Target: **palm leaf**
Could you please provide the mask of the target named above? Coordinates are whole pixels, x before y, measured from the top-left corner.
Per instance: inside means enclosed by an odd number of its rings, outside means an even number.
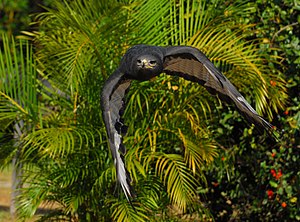
[[[42,158],[51,158],[56,159],[70,154],[75,152],[75,150],[80,149],[84,146],[87,147],[91,146],[94,147],[96,143],[101,143],[101,141],[96,141],[95,139],[97,135],[101,135],[98,131],[90,128],[70,127],[57,127],[40,129],[33,132],[28,135],[24,138],[24,144],[25,154],[24,152],[25,157],[29,157],[33,154],[35,159],[37,156],[39,160],[45,160]]]
[[[147,210],[133,203],[136,210],[126,202],[124,201],[121,202],[116,202],[112,205],[112,209],[114,209],[112,216],[114,220],[119,222],[128,221],[137,221],[135,222],[142,221],[149,221],[149,217],[147,215]]]
[[[6,35],[2,35],[3,43],[3,49],[0,53],[0,120],[4,120],[9,119],[10,121],[14,120],[18,117],[22,116],[30,119],[35,120],[38,115],[36,79],[36,70],[34,66],[32,50],[30,44],[26,41],[18,41],[18,47],[13,39],[10,40]]]
[[[169,12],[172,2],[166,1],[152,0],[154,1],[147,1],[143,3],[138,2],[134,5],[130,15],[128,15],[132,17],[132,21],[129,24],[137,34],[138,38],[134,40],[134,43],[144,43],[156,45],[165,45],[169,43],[170,39],[170,35],[175,27],[168,26],[170,20],[170,16]]]
[[[194,174],[196,174],[197,171],[201,171],[201,167],[211,163],[213,162],[214,158],[218,156],[216,144],[213,143],[203,136],[200,140],[199,138],[196,143],[189,139],[182,133],[180,129],[178,129],[179,133],[179,135],[183,143],[185,151],[184,154],[186,162]]]
[[[156,171],[166,186],[167,191],[173,204],[177,205],[181,209],[185,212],[188,205],[192,203],[196,197],[195,187],[197,187],[197,182],[195,178],[190,170],[186,165],[184,160],[181,155],[173,154],[163,154],[165,153],[160,154],[156,153]]]
[[[37,58],[43,67],[47,67],[47,70],[40,70],[47,74],[51,73],[51,77],[60,88],[66,88],[70,91],[72,96],[83,87],[83,82],[88,76],[88,72],[93,68],[97,67],[96,72],[101,73],[103,77],[107,77],[107,71],[111,72],[114,67],[110,67],[113,61],[118,61],[118,55],[123,51],[122,44],[126,45],[126,38],[121,37],[126,34],[128,28],[121,25],[126,21],[125,13],[126,9],[122,3],[115,1],[105,1],[89,1],[84,3],[81,1],[65,2],[55,1],[55,9],[48,9],[48,12],[40,14],[38,18],[43,28],[44,32],[30,33],[43,48],[37,53]],[[45,31],[51,31],[51,35],[45,34]],[[111,13],[120,16],[111,17]],[[119,29],[119,33],[115,32]],[[110,47],[107,47],[109,43]]]

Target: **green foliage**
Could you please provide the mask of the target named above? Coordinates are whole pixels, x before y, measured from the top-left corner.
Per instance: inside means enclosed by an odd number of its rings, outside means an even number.
[[[17,146],[9,147],[5,147],[5,136],[9,137],[13,136],[12,132],[6,134],[5,131],[9,128],[11,124],[22,120],[28,128],[37,121],[40,114],[38,105],[37,96],[38,91],[37,87],[36,70],[34,66],[33,53],[30,44],[26,41],[18,41],[18,46],[13,39],[11,39],[6,35],[2,35],[3,48],[0,52],[0,113],[1,133],[3,133],[1,140],[4,140],[4,144],[0,146],[1,152],[0,161],[1,159],[1,167],[6,167],[17,150]],[[20,127],[18,134],[23,137],[27,129],[26,127]]]
[[[274,123],[281,132],[281,145],[269,141],[265,144],[258,138],[252,138],[252,129],[247,129],[237,134],[237,129],[232,127],[232,116],[236,117],[232,112],[225,114],[222,123],[229,131],[220,131],[222,137],[225,133],[236,141],[234,146],[220,153],[220,158],[207,173],[209,188],[208,194],[212,211],[216,219],[226,221],[251,219],[256,220],[263,218],[268,221],[277,220],[300,220],[299,203],[299,165],[296,160],[299,155],[299,113],[299,78],[297,74],[299,70],[299,36],[299,3],[292,1],[277,2],[271,1],[255,1],[256,15],[242,22],[256,23],[252,38],[263,38],[263,44],[259,44],[260,51],[269,53],[267,57],[271,55],[283,57],[280,64],[269,61],[268,65],[272,70],[269,81],[272,89],[277,87],[278,82],[272,77],[278,75],[287,78],[287,85],[289,96],[289,103],[282,109],[278,110]],[[269,50],[273,47],[280,48],[278,51]]]

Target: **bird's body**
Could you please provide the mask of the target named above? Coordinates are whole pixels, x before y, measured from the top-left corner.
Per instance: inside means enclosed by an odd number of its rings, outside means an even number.
[[[223,100],[233,102],[236,106],[238,111],[251,123],[255,124],[259,129],[263,129],[268,132],[272,132],[272,125],[262,118],[257,113],[245,99],[230,82],[213,64],[202,52],[195,48],[186,46],[174,46],[164,47],[144,45],[137,45],[127,50],[123,57],[118,68],[108,79],[105,83],[102,91],[101,100],[102,111],[109,142],[117,172],[117,178],[128,200],[132,197],[130,187],[130,177],[125,167],[123,158],[127,150],[122,143],[122,136],[126,134],[127,128],[124,124],[122,117],[125,107],[124,97],[130,86],[131,80],[146,81],[164,72],[169,75],[178,76],[203,85],[211,94],[217,94]]]

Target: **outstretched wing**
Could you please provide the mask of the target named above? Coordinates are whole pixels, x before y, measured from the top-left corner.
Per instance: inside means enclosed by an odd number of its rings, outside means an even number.
[[[126,93],[130,86],[131,80],[125,78],[124,74],[118,69],[108,78],[103,87],[101,98],[101,102],[103,118],[105,125],[108,137],[110,147],[114,160],[114,164],[116,168],[117,178],[129,202],[130,202],[131,193],[130,182],[130,176],[128,172],[125,167],[124,160],[124,156],[126,152],[125,147],[122,142],[122,135],[125,135],[127,131],[127,127],[124,123],[122,117],[125,107],[125,103],[124,98]]]
[[[258,114],[245,99],[230,82],[213,64],[202,52],[197,49],[192,47],[183,46],[165,47],[164,72],[170,75],[174,75],[179,76],[192,81],[197,82],[204,86],[210,93],[214,94],[218,94],[221,100],[230,101],[234,102],[240,113],[249,121],[259,127],[260,130],[264,129],[271,134],[276,138],[272,125],[265,120],[260,116]]]

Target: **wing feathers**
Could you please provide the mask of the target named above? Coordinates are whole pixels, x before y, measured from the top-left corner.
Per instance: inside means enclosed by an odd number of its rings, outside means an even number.
[[[180,57],[171,57],[166,59],[164,64],[165,64],[164,70],[167,74],[176,75],[184,78],[191,81],[197,82],[206,87],[210,92],[214,94],[218,91],[222,91],[223,89],[223,85],[221,81],[214,75],[211,75],[208,69],[201,63],[194,58],[190,57],[191,58],[185,58],[182,56],[178,56]]]
[[[164,71],[168,74],[172,75],[176,75],[192,81],[197,82],[204,86],[210,93],[219,95],[220,99],[224,100],[228,102],[234,102],[239,111],[247,120],[256,125],[261,129],[265,129],[269,133],[273,130],[271,124],[266,121],[261,117],[258,114],[245,99],[230,82],[213,64],[203,53],[196,49],[191,47],[176,46],[174,47],[166,47],[166,53],[164,64]]]
[[[117,69],[109,78],[105,83],[102,91],[101,100],[101,104],[103,112],[103,116],[110,146],[114,160],[114,164],[116,168],[117,178],[129,202],[130,202],[130,197],[132,197],[130,183],[131,179],[128,172],[125,167],[124,158],[125,153],[126,155],[126,149],[123,143],[122,137],[126,134],[128,128],[121,117],[123,115],[125,108],[125,100],[124,98],[130,86],[131,80],[126,79],[123,74]]]

